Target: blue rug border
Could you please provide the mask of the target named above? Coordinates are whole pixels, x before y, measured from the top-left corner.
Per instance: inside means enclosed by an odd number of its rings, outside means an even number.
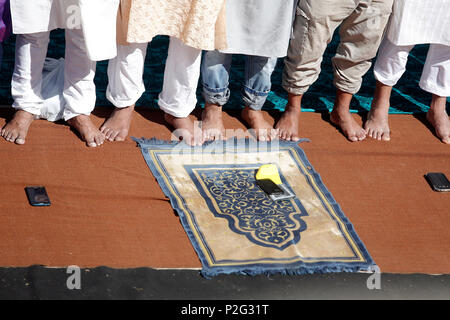
[[[326,198],[332,206],[338,216],[345,225],[349,233],[366,261],[362,263],[358,262],[351,263],[337,262],[330,263],[325,261],[312,263],[307,264],[301,261],[289,264],[274,264],[269,266],[264,264],[249,264],[244,266],[220,267],[215,266],[210,267],[191,230],[184,212],[180,207],[177,200],[173,197],[163,177],[159,172],[153,163],[148,152],[147,148],[160,149],[165,149],[168,147],[177,147],[183,150],[189,150],[193,151],[216,145],[224,147],[233,140],[233,145],[240,144],[250,147],[252,144],[257,145],[256,141],[252,141],[247,138],[244,139],[232,138],[226,141],[218,141],[206,143],[202,146],[192,147],[183,142],[161,140],[154,138],[150,139],[131,137],[137,144],[140,149],[144,159],[161,188],[164,194],[168,197],[173,208],[177,213],[186,232],[202,264],[202,269],[201,274],[206,278],[211,278],[220,274],[234,274],[249,275],[253,276],[263,274],[270,275],[274,274],[293,275],[311,274],[315,273],[360,272],[378,272],[379,269],[370,255],[367,249],[354,229],[353,225],[345,215],[337,202],[325,186],[319,173],[317,173],[307,158],[303,150],[299,147],[299,143],[310,141],[306,138],[296,142],[279,141],[279,146],[294,148],[300,158],[308,169]]]

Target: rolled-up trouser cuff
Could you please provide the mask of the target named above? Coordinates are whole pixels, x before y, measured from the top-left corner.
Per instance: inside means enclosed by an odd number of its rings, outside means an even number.
[[[357,93],[360,89],[362,85],[362,83],[354,84],[356,83],[351,83],[344,81],[341,79],[335,79],[333,82],[334,86],[339,90],[353,95]]]
[[[116,108],[125,108],[136,104],[136,103],[141,97],[145,92],[145,86],[143,86],[139,88],[138,87],[135,93],[131,94],[128,91],[127,93],[129,96],[125,98],[115,97],[113,96],[111,92],[108,87],[106,92],[106,96],[107,100],[111,102]]]
[[[257,91],[246,86],[245,85],[242,91],[242,98],[244,102],[245,106],[257,111],[261,110],[265,103],[270,92],[270,90],[265,92]]]
[[[76,113],[72,111],[70,111],[66,109],[65,111],[64,109],[63,117],[65,121],[67,121],[78,116],[83,115],[89,116],[91,115],[90,111],[89,113]]]
[[[179,103],[171,104],[165,102],[160,93],[160,95],[159,95],[158,104],[159,106],[162,111],[177,118],[185,118],[189,116],[194,110],[196,106],[196,103],[193,103],[193,105],[188,105],[184,104],[182,109]]]
[[[222,106],[226,104],[229,100],[230,96],[230,91],[228,87],[215,89],[211,88],[210,88],[204,84],[203,83],[203,87],[202,94],[204,99],[207,104],[210,104]]]
[[[436,84],[430,81],[423,79],[419,82],[419,87],[423,90],[437,96],[444,97],[449,97],[450,95],[450,88],[445,88],[437,86]]]
[[[25,111],[31,114],[35,115],[35,118],[39,118],[41,115],[41,110],[42,104],[35,105],[31,106],[21,105],[16,101],[13,102],[12,107],[18,111],[21,110],[21,111]]]
[[[397,84],[397,80],[390,77],[390,75],[387,75],[379,71],[375,70],[374,71],[374,76],[376,80],[384,85],[392,87],[396,85]]]
[[[299,96],[304,94],[309,90],[309,86],[307,87],[293,87],[288,85],[284,83],[282,85],[285,91],[290,94]]]
[[[144,66],[148,44],[146,43],[141,44],[119,45],[117,57],[109,61],[108,66],[108,78],[109,82],[106,93],[107,99],[117,108],[125,108],[134,105],[141,97],[145,90],[145,86],[143,80]]]

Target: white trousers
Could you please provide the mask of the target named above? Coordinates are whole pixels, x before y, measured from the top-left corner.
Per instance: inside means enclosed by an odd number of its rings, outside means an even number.
[[[419,84],[420,88],[435,95],[445,97],[450,96],[450,46],[435,44],[431,44],[428,53]],[[375,78],[382,83],[389,86],[395,86],[404,73],[406,69],[409,54],[415,45],[405,46],[397,46],[385,38],[381,44],[377,60],[374,67]]]
[[[187,117],[195,108],[197,103],[196,92],[200,75],[201,57],[202,51],[188,46],[176,38],[171,38],[168,53],[165,69],[163,85],[163,89],[159,96],[158,106],[165,112],[175,117]],[[109,61],[108,70],[109,83],[106,94],[109,101],[117,108],[122,108],[133,105],[137,102],[144,92],[145,88],[143,80],[144,66],[147,48],[147,44],[132,44],[128,46],[119,45],[117,57]]]
[[[41,32],[39,33],[17,35],[16,41],[15,66],[12,81],[12,96],[14,100],[13,107],[19,110],[23,110],[40,117],[44,101],[41,94],[42,84],[42,72],[48,48],[50,32]],[[92,112],[95,106],[96,98],[96,90],[94,82],[96,63],[88,58],[83,33],[81,29],[66,29],[66,43],[64,85],[63,97],[65,101],[64,112],[64,118],[66,121],[81,114],[88,115]]]

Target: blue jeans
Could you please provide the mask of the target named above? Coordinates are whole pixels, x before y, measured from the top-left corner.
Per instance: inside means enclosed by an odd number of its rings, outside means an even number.
[[[218,51],[207,51],[203,58],[202,71],[203,96],[207,104],[213,104],[223,106],[228,102],[230,96],[229,83],[230,73],[232,58],[232,54],[221,53]],[[242,98],[245,105],[255,110],[261,110],[271,89],[271,76],[275,68],[277,62],[277,58],[272,58],[247,55],[245,61],[245,81],[242,93]]]

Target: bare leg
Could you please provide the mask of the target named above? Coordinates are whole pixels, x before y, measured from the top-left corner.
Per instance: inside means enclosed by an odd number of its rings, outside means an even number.
[[[350,103],[353,95],[342,91],[337,89],[336,101],[330,118],[331,122],[340,128],[349,141],[354,142],[361,141],[366,138],[366,133],[364,129],[357,123],[350,112]]]
[[[450,144],[450,122],[449,117],[446,111],[446,97],[442,97],[434,95],[433,94],[430,109],[427,114],[427,119],[433,126],[435,128],[436,134],[443,143]]]
[[[180,118],[175,117],[165,112],[164,116],[165,120],[172,126],[173,126],[175,130],[173,133],[176,137],[182,140],[189,145],[194,146],[202,145],[202,140],[201,129],[195,126],[194,122],[188,117]]]
[[[373,103],[366,122],[364,127],[366,131],[368,136],[377,140],[390,141],[390,131],[388,118],[389,112],[390,102],[390,98],[393,87],[385,85],[377,80]]]
[[[278,122],[275,128],[279,131],[279,138],[283,140],[290,141],[296,141],[300,140],[299,133],[299,119],[301,112],[301,102],[303,95],[297,95],[289,94],[288,99],[288,103],[282,116]]]
[[[135,106],[134,105],[124,108],[115,108],[112,114],[106,122],[101,126],[100,130],[105,136],[106,139],[110,141],[124,141],[127,137],[130,129],[133,113]]]
[[[202,113],[202,131],[203,141],[211,141],[223,139],[225,136],[225,128],[223,123],[222,114],[222,107],[218,105],[210,104],[206,104],[204,109]]]
[[[34,119],[35,115],[28,112],[22,110],[18,110],[15,114],[13,118],[9,123],[5,125],[1,132],[1,135],[5,140],[21,145],[25,144],[26,137],[30,126]]]
[[[278,135],[277,132],[270,123],[265,120],[263,114],[261,110],[255,110],[245,106],[241,114],[243,118],[247,123],[251,129],[255,130],[257,140],[262,141],[270,141],[276,139]]]
[[[93,123],[90,117],[86,115],[80,115],[70,119],[67,121],[74,129],[78,131],[81,137],[88,147],[95,147],[99,146],[103,144],[105,140],[105,136]]]

